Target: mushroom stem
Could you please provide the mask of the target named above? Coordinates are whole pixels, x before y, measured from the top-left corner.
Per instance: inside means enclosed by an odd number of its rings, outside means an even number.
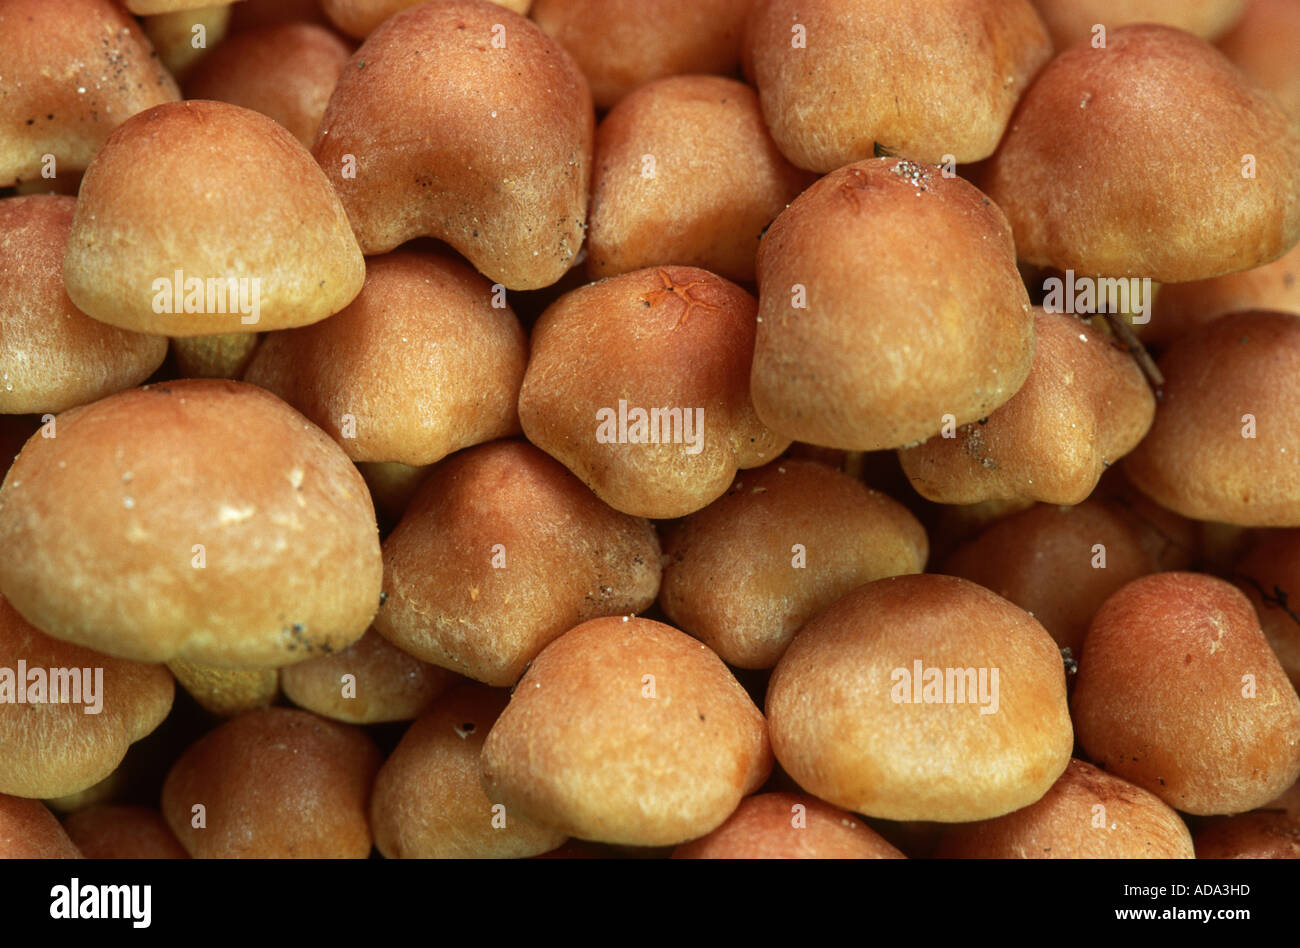
[[[1103,315],[1110,330],[1136,360],[1152,387],[1159,401],[1163,401],[1164,377],[1141,341],[1128,322],[1122,317],[1115,314],[1105,313]]]

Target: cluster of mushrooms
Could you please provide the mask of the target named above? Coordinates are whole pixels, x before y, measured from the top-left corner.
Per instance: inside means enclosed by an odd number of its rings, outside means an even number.
[[[1273,0],[246,0],[0,0],[0,639],[0,857],[836,857],[1299,857],[1300,827],[1300,2]],[[1051,303],[1060,280],[1132,288],[1122,306]]]

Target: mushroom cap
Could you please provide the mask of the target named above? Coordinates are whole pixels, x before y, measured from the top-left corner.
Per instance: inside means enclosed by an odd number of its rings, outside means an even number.
[[[980,419],[1008,400],[1023,385],[1032,365],[1034,316],[1016,265],[1010,229],[1000,210],[971,184],[910,161],[873,158],[830,173],[799,196],[765,233],[756,266],[760,290],[759,321],[752,371],[753,402],[761,420],[785,436],[818,445],[855,450],[893,448],[920,441],[940,431],[948,415],[959,425]]]
[[[927,499],[944,504],[972,504],[990,500],[1028,498],[1049,503],[1071,505],[1084,501],[1092,492],[1106,467],[1134,449],[1150,428],[1156,412],[1156,399],[1137,363],[1110,335],[1071,315],[1036,310],[1035,327],[1036,345],[1032,367],[1021,389],[986,418],[957,429],[954,437],[933,436],[922,444],[899,451],[900,462],[913,487]]]
[[[329,437],[277,398],[251,385],[223,380],[183,380],[131,390],[65,413],[55,419],[56,437],[32,436],[0,488],[0,590],[27,620],[51,636],[121,657],[157,663],[175,658],[233,668],[276,667],[349,645],[364,633],[379,603],[382,563],[373,509],[363,478]]]
[[[147,16],[197,9],[213,6],[213,0],[123,0],[126,7],[131,13]],[[239,0],[221,0],[222,3],[231,4],[239,2]]]
[[[131,744],[151,733],[165,718],[172,707],[174,684],[165,667],[121,660],[47,637],[27,622],[0,596],[0,694],[7,693],[0,703],[0,793],[37,798],[61,797],[87,789],[114,772]],[[26,662],[27,680],[19,683],[20,661]],[[34,693],[39,683],[40,698]]]
[[[76,205],[75,198],[52,195],[0,199],[0,413],[56,412],[95,400],[144,382],[163,362],[168,348],[166,338],[124,331],[90,318],[74,307],[65,290],[62,271],[65,248]]]
[[[1195,857],[1191,835],[1179,815],[1155,795],[1081,760],[1072,759],[1063,774],[1038,802],[996,819],[953,826],[946,831],[934,855],[938,858],[1191,859]]]
[[[1300,615],[1296,612],[1300,602],[1300,530],[1286,530],[1268,533],[1236,565],[1234,579],[1255,608],[1265,637],[1293,685],[1300,691]]]
[[[416,236],[436,237],[451,245],[490,280],[511,289],[536,289],[556,283],[575,262],[584,238],[595,118],[587,86],[571,56],[530,21],[485,0],[436,0],[394,15],[373,32],[344,69],[324,115],[312,151],[340,196],[364,253],[383,253]],[[436,133],[412,136],[412,129],[437,129]]]
[[[231,3],[226,3],[149,15],[144,18],[143,25],[145,32],[166,69],[176,78],[184,77],[193,67],[223,45],[231,16]],[[186,98],[204,98],[187,94]]]
[[[513,685],[527,666],[547,644],[587,619],[641,612],[653,603],[660,581],[660,549],[653,525],[609,508],[552,458],[526,442],[504,441],[472,448],[436,466],[383,546],[386,599],[375,620],[375,631],[409,654],[495,686]]]
[[[482,748],[483,785],[489,799],[502,801],[508,811],[583,839],[638,846],[673,846],[709,833],[723,823],[744,797],[762,785],[771,769],[771,754],[763,715],[720,659],[704,645],[670,626],[634,617],[594,619],[571,630],[544,649],[521,679]]]
[[[0,82],[0,188],[22,180],[41,179],[47,153],[55,158],[54,172],[60,177],[85,169],[112,131],[130,116],[161,103],[176,101],[180,96],[175,81],[153,54],[152,47],[137,22],[111,0],[0,0],[0,60],[6,67]]]
[[[237,379],[242,376],[261,339],[260,335],[252,333],[230,333],[205,336],[180,337],[171,339],[171,352],[174,357],[179,376],[183,378],[218,378]]]
[[[465,682],[439,698],[409,728],[377,774],[369,810],[377,849],[387,858],[526,858],[553,850],[568,839],[564,832],[532,823],[510,809],[500,810],[484,791],[480,779],[480,752],[486,738],[510,698],[506,691]]]
[[[274,702],[280,691],[280,672],[274,668],[225,668],[174,659],[166,664],[177,681],[194,700],[207,711],[221,717],[230,717],[245,711],[267,707]]]
[[[1158,361],[1165,379],[1164,396],[1149,434],[1125,460],[1124,469],[1131,482],[1159,504],[1185,516],[1245,526],[1300,526],[1300,396],[1300,317],[1278,313],[1254,312],[1229,315],[1187,332]]]
[[[672,623],[704,641],[729,664],[744,668],[773,668],[800,626],[858,585],[888,576],[923,571],[929,546],[924,528],[904,506],[850,476],[813,461],[784,459],[740,475],[730,491],[707,507],[670,526],[664,536],[665,569],[659,602]]]
[[[365,285],[355,299],[337,315],[314,325],[265,336],[243,378],[280,396],[333,436],[353,461],[395,461],[414,466],[430,464],[462,448],[518,433],[517,399],[527,360],[525,332],[508,306],[498,306],[491,285],[467,266],[446,256],[400,252],[367,259]]]
[[[1104,49],[1083,41],[1057,56],[1041,73],[1024,96],[996,154],[982,172],[985,188],[1010,220],[1021,261],[1090,275],[1146,277],[1162,282],[1186,282],[1249,269],[1278,258],[1300,240],[1300,135],[1271,96],[1253,88],[1237,68],[1205,41],[1168,26],[1138,25],[1111,30]]]
[[[795,165],[822,173],[873,156],[877,144],[896,155],[932,164],[977,162],[993,153],[1021,94],[1052,53],[1047,31],[1028,0],[954,0],[938,5],[919,0],[758,0],[747,29],[747,54],[773,139]]]
[[[159,811],[144,806],[100,804],[75,812],[64,821],[64,829],[87,859],[145,859],[188,858],[188,854],[169,828]]]
[[[1253,858],[1276,859],[1300,859],[1300,819],[1283,813],[1267,812],[1253,812],[1211,820],[1197,832],[1195,838],[1196,858],[1202,859]]]
[[[533,329],[530,358],[519,397],[519,417],[527,439],[563,463],[611,507],[632,515],[662,518],[680,517],[702,508],[728,490],[737,469],[758,466],[780,454],[790,442],[768,430],[756,416],[749,391],[757,303],[737,285],[701,269],[668,265],[619,275],[567,293],[545,311]]]
[[[192,100],[155,107],[126,121],[109,137],[83,178],[64,263],[64,277],[69,297],[88,315],[121,328],[179,336],[261,331],[310,324],[337,312],[355,297],[364,282],[364,262],[341,204],[311,156],[289,132],[265,115],[227,103]],[[224,282],[239,279],[238,294]]]
[[[593,191],[589,225],[587,269],[594,280],[662,263],[697,266],[738,282],[754,282],[757,250],[762,231],[814,178],[786,162],[766,130],[756,94],[741,81],[711,76],[677,76],[649,82],[622,99],[596,129]]]
[[[1219,49],[1256,83],[1273,94],[1295,123],[1300,123],[1300,71],[1297,67],[1295,51],[1300,45],[1300,6],[1289,0],[1248,0],[1244,14],[1233,29],[1217,42]]]
[[[319,6],[337,29],[357,39],[363,39],[383,22],[402,10],[419,4],[424,0],[319,0]],[[495,4],[521,15],[528,13],[532,0],[490,0]]]
[[[1085,39],[1092,39],[1094,25],[1101,24],[1109,30],[1127,25],[1149,23],[1175,27],[1201,38],[1211,40],[1223,34],[1237,22],[1248,6],[1248,0],[1031,0],[1048,29],[1057,50],[1063,50]]]
[[[1098,766],[1153,793],[1180,811],[1203,815],[1236,813],[1264,805],[1300,777],[1300,700],[1265,638],[1249,599],[1225,581],[1203,574],[1172,572],[1141,577],[1112,595],[1096,614],[1086,637],[1072,700],[1073,718],[1081,746]]]
[[[847,810],[887,819],[963,822],[1000,816],[1039,800],[1065,769],[1073,746],[1063,665],[1056,644],[1037,621],[1015,605],[966,580],[944,575],[895,576],[861,586],[836,602],[801,629],[778,663],[768,685],[766,707],[774,754],[784,769],[804,790]],[[939,688],[934,691],[933,672],[939,673]],[[986,687],[977,691],[982,668]]]
[[[172,767],[163,785],[161,809],[166,822],[189,854],[196,858],[367,858],[371,851],[371,835],[367,819],[367,802],[383,756],[363,730],[329,721],[300,710],[273,708],[247,712],[213,729],[185,751]],[[195,828],[194,806],[203,805],[204,826]]]
[[[724,824],[706,836],[675,848],[672,858],[709,859],[848,859],[905,858],[903,854],[852,814],[831,806],[813,796],[779,792],[762,794],[746,798]]]
[[[0,859],[82,858],[82,853],[72,842],[55,816],[38,800],[0,794]]]

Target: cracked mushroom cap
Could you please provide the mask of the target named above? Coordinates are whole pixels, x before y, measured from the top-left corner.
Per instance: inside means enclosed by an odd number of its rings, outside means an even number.
[[[64,821],[64,829],[87,859],[153,859],[188,858],[188,854],[167,825],[160,812],[148,807],[127,805],[97,804],[72,814]]]
[[[379,603],[382,563],[373,508],[363,478],[331,439],[283,402],[255,386],[223,380],[182,380],[128,391],[56,417],[56,437],[32,436],[0,488],[0,590],[29,622],[53,637],[136,661],[161,662],[175,658],[235,668],[278,667],[347,646],[363,635]]]
[[[1300,134],[1271,95],[1257,90],[1223,55],[1203,40],[1171,27],[1140,25],[1113,30],[1101,50],[1084,41],[1059,54],[1041,73],[1024,96],[996,154],[982,172],[985,189],[1007,214],[1021,261],[1092,276],[1141,277],[1171,283],[1199,280],[1256,267],[1278,258],[1300,240]]]
[[[755,328],[755,300],[739,286],[698,268],[665,266],[620,275],[567,293],[544,312],[532,331],[530,358],[519,398],[519,417],[527,439],[563,463],[609,505],[631,515],[659,518],[681,517],[704,507],[727,491],[738,469],[756,467],[779,455],[790,442],[762,425],[751,402],[749,376]]]
[[[1132,24],[1160,24],[1180,29],[1203,39],[1212,40],[1229,30],[1242,16],[1248,5],[1248,0],[1031,0],[1046,25],[1058,52],[1094,35],[1094,27],[1099,24],[1110,30]]]
[[[779,792],[747,797],[724,824],[706,836],[675,848],[672,858],[687,859],[848,859],[905,858],[901,852],[866,825],[861,818],[807,795]]]
[[[69,297],[89,316],[122,328],[177,337],[278,329],[314,323],[342,309],[362,289],[365,265],[340,201],[307,151],[282,127],[264,115],[227,103],[193,100],[156,107],[123,123],[108,140],[84,175],[64,261],[64,277]]]
[[[976,162],[992,154],[1023,91],[1052,54],[1047,32],[1028,0],[955,0],[939,5],[919,0],[758,0],[747,30],[747,56],[773,138],[794,165],[821,173],[874,156],[877,145],[896,155],[932,164]]]
[[[81,852],[71,840],[56,817],[38,800],[0,794],[0,859],[83,858]]]
[[[124,331],[90,318],[74,307],[65,290],[62,271],[64,254],[76,203],[72,197],[45,195],[0,199],[0,413],[41,413],[62,411],[140,384],[163,363],[167,350],[166,338]]]
[[[31,179],[41,180],[47,154],[54,155],[56,179],[85,169],[116,127],[137,112],[181,98],[175,82],[157,58],[141,27],[112,0],[0,0],[0,62],[5,64],[0,80],[0,188]]]
[[[266,335],[243,378],[280,396],[333,436],[353,461],[398,462],[413,466],[429,465],[462,448],[518,433],[517,400],[527,358],[525,335],[515,315],[484,277],[450,257],[400,252],[367,259],[366,283],[355,299],[337,315],[312,326]]]
[[[966,181],[904,159],[871,159],[831,172],[798,197],[764,234],[758,257],[759,321],[752,370],[753,400],[759,416],[769,427],[789,438],[822,446],[855,450],[895,448],[937,435],[950,417],[957,426],[984,418],[1018,391],[1030,372],[1034,343],[1034,314],[1016,265],[1010,228],[998,207]]]
[[[1265,637],[1294,686],[1300,691],[1300,530],[1286,530],[1267,533],[1253,549],[1237,563],[1234,580],[1251,601],[1257,612]]]
[[[1259,807],[1278,796],[1300,776],[1300,700],[1260,629],[1260,621],[1246,596],[1225,581],[1203,574],[1172,572],[1141,577],[1112,595],[1096,614],[1086,637],[1071,706],[1080,744],[1096,765],[1151,792],[1181,812],[1204,815],[1237,813]]]
[[[341,199],[365,254],[383,253],[419,236],[435,237],[453,246],[490,280],[511,289],[536,289],[556,283],[574,263],[584,239],[595,118],[586,84],[571,57],[532,22],[486,0],[437,0],[396,14],[373,32],[345,68],[323,117],[313,152]],[[413,137],[412,128],[429,130]]]
[[[721,660],[702,643],[669,626],[641,618],[613,617],[591,620],[566,633],[543,650],[514,689],[510,702],[489,733],[482,752],[483,786],[490,799],[501,801],[508,812],[586,840],[637,846],[671,846],[708,834],[724,822],[744,797],[764,783],[772,765],[764,717]]]

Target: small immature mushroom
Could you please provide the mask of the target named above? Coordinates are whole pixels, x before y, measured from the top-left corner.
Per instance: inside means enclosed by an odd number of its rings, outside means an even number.
[[[525,335],[512,310],[497,298],[487,280],[451,257],[401,252],[367,259],[365,285],[355,299],[337,315],[311,326],[266,335],[243,378],[280,396],[333,436],[353,461],[398,462],[414,466],[429,465],[462,448],[519,432],[516,404],[527,358]]]
[[[1265,637],[1294,686],[1300,691],[1300,530],[1269,532],[1237,565],[1232,578],[1249,598],[1255,608]]]
[[[343,32],[358,39],[364,39],[383,22],[402,10],[419,4],[422,0],[319,0],[321,8],[336,27]],[[521,15],[528,14],[532,0],[490,0],[500,6]]]
[[[367,858],[372,848],[366,809],[373,781],[383,757],[363,730],[329,721],[303,711],[273,708],[245,713],[207,733],[183,753],[168,774],[162,790],[162,814],[190,856],[200,858]]]
[[[807,795],[779,792],[747,797],[724,824],[706,836],[675,848],[673,858],[688,859],[882,859],[905,858],[903,854],[865,824],[860,818]]]
[[[323,117],[313,151],[343,202],[364,253],[384,253],[413,238],[427,235],[447,242],[489,279],[512,290],[537,289],[556,283],[575,262],[584,238],[595,118],[587,85],[572,58],[532,22],[486,0],[436,0],[394,15],[373,32],[344,69]],[[412,133],[412,129],[437,129],[437,134]]]
[[[1110,597],[1097,613],[1086,637],[1071,707],[1081,746],[1097,765],[1154,793],[1177,810],[1200,815],[1237,813],[1266,804],[1300,777],[1300,700],[1267,642],[1248,598],[1229,584],[1212,576],[1190,573],[1162,573],[1135,580]]]
[[[800,626],[856,586],[888,576],[923,571],[929,546],[923,527],[905,507],[853,478],[814,461],[784,458],[758,470],[742,473],[730,491],[709,506],[670,526],[664,536],[665,568],[660,602],[670,621],[704,641],[729,664],[743,668],[773,667]]]
[[[231,3],[183,9],[147,16],[144,20],[144,29],[165,67],[175,77],[182,77],[224,42],[231,14]],[[203,98],[189,94],[187,98]]]
[[[1207,822],[1195,835],[1196,859],[1300,859],[1300,819],[1283,813],[1273,812],[1252,812],[1233,816],[1216,818]]]
[[[416,717],[436,698],[457,681],[457,676],[444,669],[419,660],[390,643],[372,629],[357,642],[340,652],[287,667],[281,671],[281,681],[286,697],[303,708],[324,717],[350,724],[366,724],[410,720]]]
[[[513,685],[528,664],[550,642],[586,619],[639,612],[652,605],[660,583],[660,549],[652,524],[610,509],[554,460],[526,442],[503,441],[470,449],[436,466],[383,546],[385,602],[375,620],[376,631],[407,653],[491,685]]]
[[[613,616],[584,623],[554,641],[535,660],[514,690],[509,704],[492,729],[482,750],[483,786],[489,798],[501,802],[508,812],[583,839],[636,846],[669,846],[701,837],[719,827],[743,799],[764,783],[773,763],[763,715],[719,658],[704,645],[674,628],[645,619]]]
[[[55,413],[143,383],[164,360],[168,345],[164,338],[125,331],[91,319],[75,307],[65,291],[62,271],[64,252],[77,201],[71,197],[45,195],[0,199],[0,413]]]
[[[739,63],[745,20],[755,0],[658,0],[649,4],[641,0],[533,0],[532,16],[536,23],[573,55],[589,83],[597,108],[608,109],[633,90],[656,79],[679,75],[732,74]]]
[[[759,323],[752,370],[753,402],[762,421],[785,436],[823,446],[868,451],[914,444],[940,432],[946,423],[961,425],[984,418],[1014,395],[1029,374],[1033,353],[1034,314],[1016,265],[1010,229],[1000,210],[968,182],[903,159],[873,159],[834,171],[803,192],[766,232],[760,247],[757,270],[760,292]]]
[[[1086,39],[1091,41],[1096,34],[1095,27],[1100,24],[1109,31],[1122,26],[1147,23],[1160,24],[1178,28],[1203,39],[1212,40],[1229,30],[1240,19],[1248,4],[1248,0],[1031,0],[1050,31],[1055,48],[1060,51]]]
[[[480,754],[484,741],[510,698],[506,691],[466,682],[443,696],[411,725],[377,775],[369,809],[377,849],[387,858],[524,858],[550,852],[567,840],[567,833],[534,824],[486,795],[480,781]]]
[[[0,62],[5,66],[0,78],[0,188],[53,173],[58,177],[72,176],[86,168],[112,131],[130,116],[159,104],[180,99],[176,83],[155,56],[140,26],[112,0],[0,0]],[[44,156],[53,155],[52,165]]]
[[[82,853],[70,839],[56,817],[39,801],[0,793],[0,859],[82,858]]]
[[[138,15],[147,16],[199,9],[208,7],[212,5],[212,0],[123,0],[126,7],[130,12]],[[228,0],[232,3],[236,3],[240,0]]]
[[[877,145],[898,156],[932,164],[971,163],[992,155],[1022,92],[1052,54],[1047,31],[1027,0],[954,0],[938,5],[919,0],[758,0],[747,31],[747,52],[772,137],[794,165],[823,173],[873,156]]]
[[[129,785],[129,768],[125,763],[116,768],[110,774],[91,786],[74,793],[43,799],[44,804],[57,814],[71,814],[91,806],[112,801],[122,794]]]
[[[314,323],[342,309],[358,293],[364,280],[364,262],[342,206],[310,154],[282,127],[262,114],[225,103],[195,100],[156,107],[127,121],[109,137],[83,178],[64,263],[64,279],[70,299],[91,317],[124,328],[176,337],[280,329]]]
[[[733,283],[698,268],[667,266],[626,273],[567,293],[545,311],[532,332],[532,350],[519,399],[519,417],[527,439],[560,461],[614,509],[638,516],[669,518],[693,513],[724,494],[738,470],[758,466],[778,456],[790,442],[767,429],[756,415],[748,392],[757,305],[751,296]]]
[[[946,831],[935,853],[936,858],[1057,859],[1195,859],[1191,835],[1179,815],[1155,795],[1083,761],[1072,758],[1065,772],[1040,800],[1024,808],[995,819],[953,826]]]
[[[1300,123],[1300,75],[1295,52],[1300,46],[1300,6],[1290,0],[1248,0],[1244,14],[1233,29],[1218,41],[1218,48],[1258,85],[1270,91],[1296,123]]]
[[[285,126],[307,149],[311,147],[329,98],[353,49],[329,29],[311,23],[290,23],[241,32],[220,43],[186,78],[184,86],[187,97],[227,102],[265,114]]]
[[[253,333],[232,333],[206,336],[179,337],[171,340],[171,348],[180,376],[186,378],[220,378],[237,379],[241,377],[261,339],[260,335]]]
[[[1201,280],[1262,265],[1281,256],[1300,239],[1300,135],[1271,96],[1252,88],[1241,72],[1207,42],[1171,27],[1140,25],[1112,30],[1103,49],[1082,41],[1053,59],[1026,93],[997,152],[982,172],[985,189],[1010,220],[1021,261],[1078,272],[1081,276],[1140,277],[1167,283]]]
[[[763,122],[756,94],[744,83],[719,77],[679,76],[651,82],[622,99],[597,128],[587,265],[593,279],[610,276],[657,264],[695,265],[737,282],[753,282],[759,240],[764,229],[813,179],[788,163],[772,141]]]
[[[188,858],[188,854],[167,825],[159,811],[143,806],[99,804],[79,811],[65,819],[64,830],[87,859],[157,859]]]
[[[1058,648],[1039,623],[1021,609],[977,585],[953,576],[895,576],[858,587],[805,625],[783,655],[769,682],[766,704],[773,750],[782,767],[803,789],[836,806],[884,819],[962,822],[997,817],[1039,800],[1067,767],[1073,743],[1063,666]]]
[[[32,436],[0,487],[0,591],[28,621],[51,636],[121,657],[154,663],[176,659],[233,668],[279,667],[347,646],[364,634],[379,604],[382,564],[374,513],[364,481],[336,443],[287,405],[255,386],[224,380],[181,380],[128,391],[56,416],[57,437]]]
[[[245,711],[268,707],[275,701],[280,689],[280,672],[274,668],[256,668],[246,669],[217,667],[173,658],[166,666],[185,690],[205,710],[221,717],[230,717]]]
[[[915,490],[927,499],[946,504],[971,504],[991,500],[1027,498],[1054,504],[1077,505],[1091,494],[1106,467],[1135,448],[1152,425],[1157,402],[1139,366],[1114,337],[1071,315],[1035,311],[1036,352],[1028,378],[1018,392],[986,418],[933,436],[922,444],[899,451],[900,462]]]
[[[37,798],[55,798],[87,789],[111,774],[122,760],[129,746],[152,732],[165,719],[173,704],[174,684],[166,668],[117,659],[48,637],[24,620],[4,598],[0,597],[0,769],[0,793]]]
[[[1283,313],[1251,312],[1226,316],[1187,332],[1158,362],[1165,379],[1164,396],[1149,434],[1124,461],[1124,471],[1133,484],[1162,506],[1190,518],[1247,526],[1300,526],[1300,383],[1300,317]]]
[[[398,522],[431,469],[432,465],[412,466],[394,462],[359,462],[357,466],[370,490],[383,533]]]

